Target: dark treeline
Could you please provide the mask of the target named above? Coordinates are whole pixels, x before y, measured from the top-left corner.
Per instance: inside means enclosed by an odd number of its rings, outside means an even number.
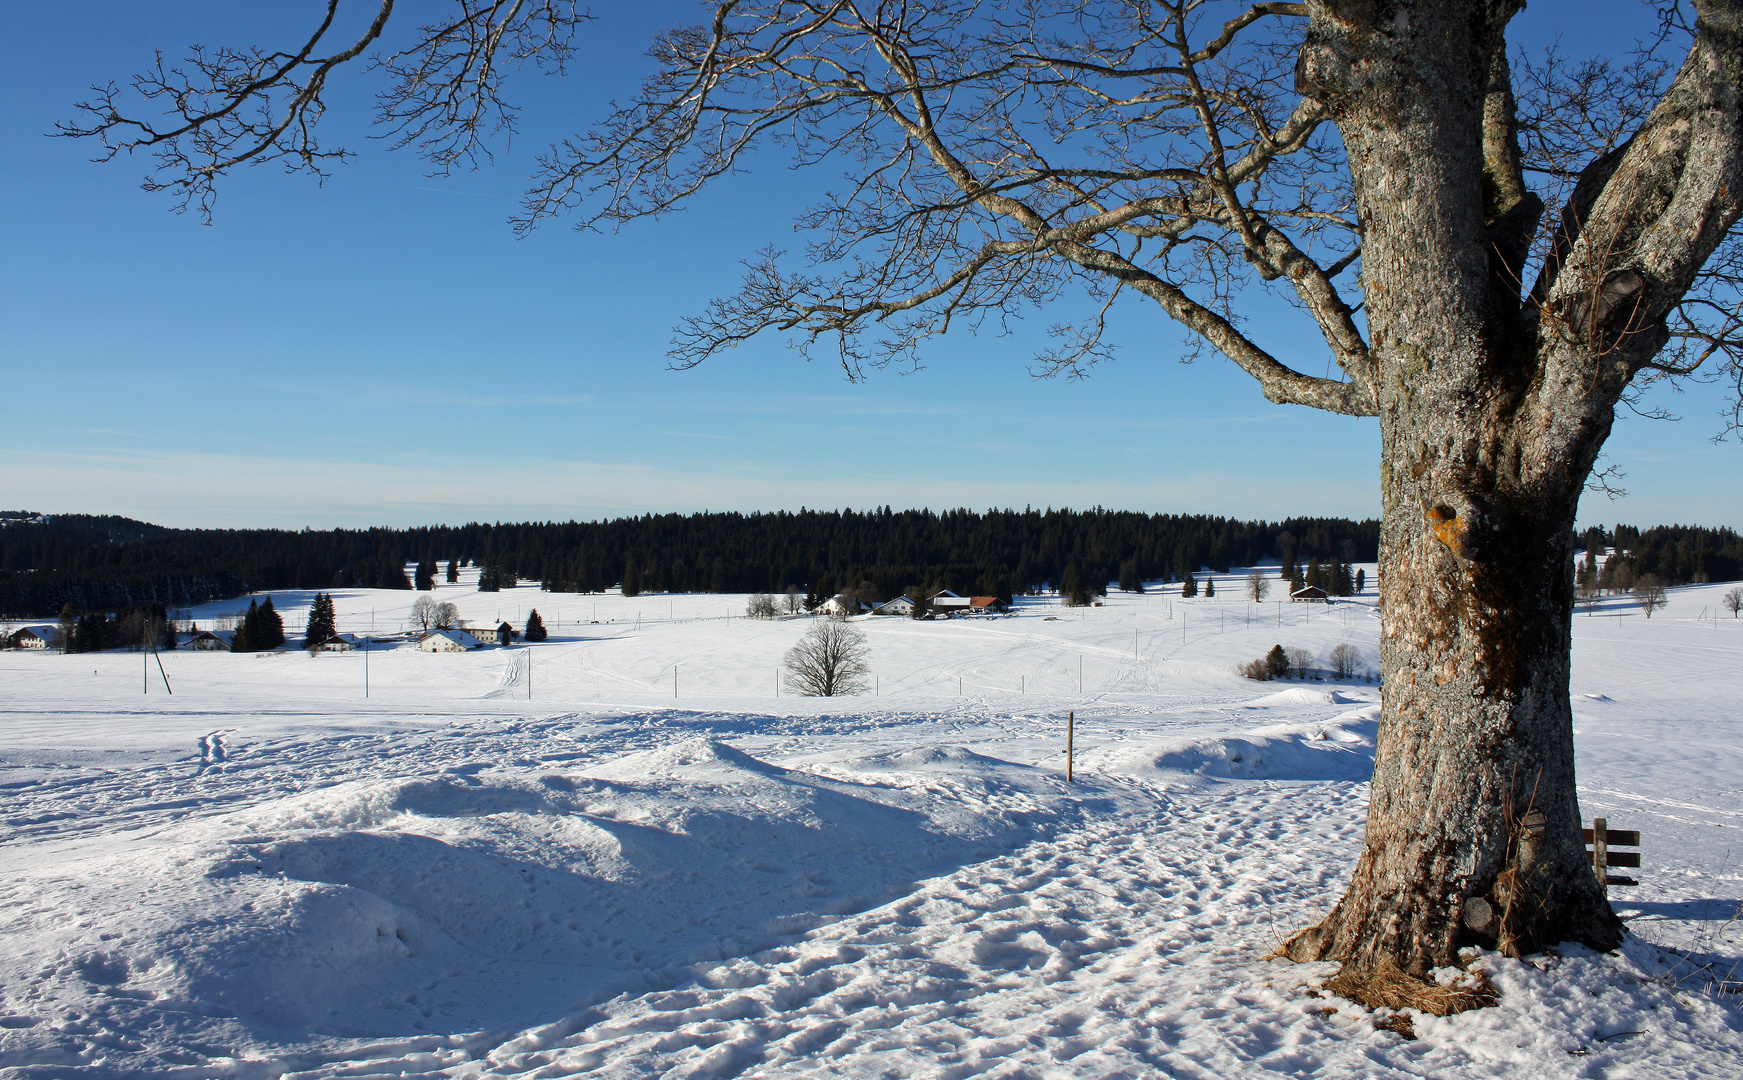
[[[1379,522],[1302,517],[1275,523],[1196,515],[1159,515],[1101,510],[898,511],[879,510],[647,515],[601,522],[527,523],[325,531],[170,529],[121,518],[70,515],[0,527],[0,614],[29,617],[54,617],[68,604],[85,611],[158,606],[176,608],[264,589],[414,588],[405,567],[416,562],[416,585],[444,576],[453,564],[482,566],[496,583],[537,580],[553,591],[596,592],[621,584],[627,592],[780,592],[792,585],[814,595],[849,589],[869,598],[922,589],[1008,597],[1056,586],[1070,571],[1086,582],[1177,580],[1205,565],[1219,571],[1265,559],[1371,561],[1377,557]]]
[[[1695,526],[1659,526],[1644,530],[1629,525],[1618,525],[1608,531],[1596,525],[1581,533],[1580,545],[1584,550],[1600,554],[1607,549],[1614,549],[1620,556],[1605,566],[1612,577],[1620,573],[1630,581],[1647,575],[1656,575],[1662,584],[1669,585],[1743,580],[1743,536],[1728,528],[1713,529]]]
[[[621,584],[628,592],[780,592],[793,585],[814,596],[852,590],[869,599],[938,588],[1004,598],[1054,587],[1070,575],[1087,582],[1175,581],[1204,566],[1220,571],[1269,559],[1304,567],[1311,561],[1368,562],[1377,558],[1379,523],[1301,517],[1274,523],[1197,515],[1158,515],[1100,510],[895,511],[881,510],[647,515],[602,522],[526,523],[326,531],[172,529],[117,517],[66,515],[40,521],[15,519],[0,529],[0,615],[56,618],[68,604],[81,611],[164,610],[266,589],[421,588],[467,564],[484,567],[487,583],[507,585],[534,579],[553,591],[596,592]],[[1655,574],[1669,585],[1743,579],[1743,540],[1733,529],[1673,526],[1645,529],[1620,525],[1583,532],[1582,547],[1618,549],[1635,575]]]

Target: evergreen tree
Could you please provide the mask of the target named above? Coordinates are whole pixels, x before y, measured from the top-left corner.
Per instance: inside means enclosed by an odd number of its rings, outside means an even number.
[[[336,620],[331,597],[325,593],[317,593],[312,604],[305,634],[304,647],[313,650],[336,637]]]
[[[1207,575],[1207,578],[1204,589],[1204,595],[1207,599],[1215,596],[1214,576]]]
[[[73,648],[74,633],[79,619],[79,613],[73,604],[69,602],[63,605],[59,617],[58,629],[60,636],[63,654],[78,651]]]
[[[436,564],[432,560],[422,559],[417,564],[415,586],[418,591],[432,591],[435,587]]]
[[[1330,576],[1334,594],[1343,597],[1354,596],[1356,589],[1349,565],[1341,560],[1333,563],[1333,570]]]
[[[1188,573],[1184,579],[1181,593],[1182,597],[1190,598],[1198,596],[1198,586],[1194,574]]]
[[[639,595],[642,588],[641,575],[636,567],[632,557],[626,557],[621,583],[621,592],[624,597],[634,597]]]
[[[458,583],[459,577],[459,571],[458,560],[454,558],[450,558],[447,562],[446,571],[446,581],[451,584]]]
[[[499,570],[493,565],[485,565],[480,568],[477,590],[481,592],[499,592],[501,587],[501,578]]]
[[[259,630],[259,604],[251,598],[249,606],[242,619],[240,624],[235,630],[232,638],[231,651],[237,653],[258,651],[255,643]]]
[[[548,632],[537,610],[533,608],[526,619],[524,630],[524,639],[529,642],[543,642],[548,638]]]
[[[1057,591],[1064,603],[1071,606],[1082,606],[1087,603],[1079,571],[1076,562],[1067,563],[1062,573]]]
[[[1129,559],[1121,564],[1119,575],[1119,588],[1124,592],[1140,593],[1144,592],[1138,569],[1138,565],[1135,559]]]
[[[1317,556],[1310,561],[1305,577],[1305,585],[1326,589],[1324,570]]]
[[[270,594],[257,612],[258,626],[256,642],[256,651],[266,651],[283,645],[286,639],[282,619],[275,609]]]
[[[1292,596],[1305,587],[1306,583],[1299,565],[1296,565],[1293,569],[1290,586],[1290,592]]]
[[[1356,593],[1361,593],[1365,588],[1365,572],[1362,568],[1358,568],[1355,573],[1354,584]]]

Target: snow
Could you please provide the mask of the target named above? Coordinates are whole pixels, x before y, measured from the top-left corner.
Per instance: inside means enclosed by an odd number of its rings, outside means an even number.
[[[776,669],[807,619],[743,620],[745,597],[476,593],[469,582],[436,590],[474,624],[542,612],[549,642],[433,655],[408,640],[362,652],[195,653],[107,654],[0,653],[0,1077],[603,1076],[1396,1077],[1743,1077],[1742,946],[1742,621],[1707,618],[1727,585],[1680,588],[1650,621],[1619,597],[1575,619],[1574,709],[1584,812],[1644,833],[1642,886],[1611,891],[1632,936],[1613,956],[1568,946],[1528,962],[1481,956],[1502,1004],[1451,1018],[1414,1017],[1414,1041],[1377,1026],[1389,1018],[1317,990],[1332,968],[1266,958],[1277,943],[1336,901],[1361,843],[1380,693],[1369,681],[1250,683],[1233,670],[1278,643],[1325,654],[1347,641],[1375,666],[1373,595],[1334,605],[1245,604],[1237,569],[1207,602],[1160,591],[1081,611],[1026,600],[1013,618],[935,622],[865,616],[876,696],[824,700],[777,694]],[[342,632],[400,634],[415,593],[355,590],[334,594]],[[282,591],[273,598],[295,640],[312,596]],[[1065,714],[1074,715],[1075,784],[1064,782]],[[196,611],[203,626],[247,599]]]

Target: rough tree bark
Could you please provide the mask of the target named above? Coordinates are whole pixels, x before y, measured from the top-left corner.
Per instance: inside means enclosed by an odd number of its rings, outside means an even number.
[[[1663,347],[1665,314],[1736,219],[1743,182],[1739,102],[1743,73],[1738,4],[1705,3],[1695,47],[1669,93],[1642,130],[1575,195],[1537,288],[1521,302],[1519,274],[1541,204],[1523,187],[1501,34],[1514,3],[1317,4],[1299,73],[1304,89],[1326,102],[1347,146],[1363,235],[1363,274],[1382,439],[1383,534],[1380,566],[1384,703],[1365,847],[1348,892],[1328,917],[1287,944],[1290,957],[1343,961],[1340,983],[1372,1003],[1434,1004],[1386,975],[1396,969],[1421,978],[1474,942],[1517,954],[1569,939],[1606,951],[1621,943],[1621,926],[1594,879],[1580,835],[1568,686],[1573,592],[1573,529],[1577,503],[1627,380]]]
[[[1622,934],[1588,867],[1579,831],[1568,685],[1574,512],[1619,404],[1638,374],[1687,373],[1718,351],[1743,388],[1743,246],[1726,247],[1716,291],[1690,292],[1743,209],[1743,0],[1696,0],[1691,50],[1650,113],[1630,101],[1590,140],[1539,91],[1533,146],[1551,146],[1547,171],[1574,183],[1553,223],[1527,181],[1504,33],[1522,0],[1266,0],[1207,20],[1208,0],[911,0],[899,5],[730,0],[705,25],[674,30],[655,43],[656,75],[594,130],[551,149],[518,226],[577,210],[583,227],[662,215],[736,167],[759,139],[785,138],[802,162],[850,161],[851,183],[802,217],[816,274],[788,274],[775,252],[753,262],[742,291],[681,326],[673,358],[686,367],[768,330],[837,343],[844,368],[910,359],[930,336],[1039,305],[1085,280],[1108,301],[1133,292],[1253,376],[1267,399],[1380,420],[1384,528],[1380,570],[1383,706],[1366,843],[1347,893],[1328,916],[1286,944],[1292,958],[1341,961],[1338,987],[1363,1001],[1447,1010],[1482,1003],[1482,994],[1436,990],[1425,976],[1476,943],[1517,955],[1563,939],[1612,949]],[[129,117],[116,87],[101,88],[69,135],[101,138],[110,155],[144,149],[158,157],[152,186],[206,211],[216,177],[243,163],[271,160],[317,172],[330,154],[312,138],[330,70],[384,39],[393,4],[384,0],[349,45],[321,54],[341,0],[328,0],[326,20],[295,51],[220,51],[136,79],[137,95],[168,108],[170,124]],[[496,96],[502,58],[561,66],[577,16],[568,0],[454,0],[449,20],[424,27],[381,65],[394,81],[380,118],[443,169],[471,157],[489,118],[511,122]],[[1247,274],[1290,287],[1342,374],[1322,379],[1291,368],[1243,333],[1231,306]],[[1073,375],[1102,354],[1100,313],[1071,328],[1042,367]],[[1658,89],[1594,69],[1572,88],[1584,104]],[[1695,356],[1661,357],[1670,340],[1696,343]]]

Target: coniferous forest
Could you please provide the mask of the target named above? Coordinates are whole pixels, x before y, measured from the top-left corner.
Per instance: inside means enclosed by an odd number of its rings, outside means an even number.
[[[471,523],[461,526],[316,530],[174,529],[114,516],[0,514],[0,616],[54,618],[69,604],[85,612],[181,607],[267,589],[415,588],[406,566],[417,563],[416,584],[424,586],[464,565],[479,566],[487,589],[535,579],[551,591],[596,592],[621,585],[626,592],[782,592],[792,585],[816,597],[851,589],[867,600],[943,588],[966,594],[1009,596],[1056,588],[1067,579],[1132,588],[1141,580],[1176,581],[1203,566],[1220,571],[1269,559],[1296,566],[1319,562],[1373,562],[1378,555],[1379,521],[1297,517],[1277,522],[1101,510],[899,510],[652,514],[598,522]],[[1668,584],[1743,577],[1743,540],[1731,529],[1617,527],[1588,538],[1625,550],[1637,573],[1656,573]]]

